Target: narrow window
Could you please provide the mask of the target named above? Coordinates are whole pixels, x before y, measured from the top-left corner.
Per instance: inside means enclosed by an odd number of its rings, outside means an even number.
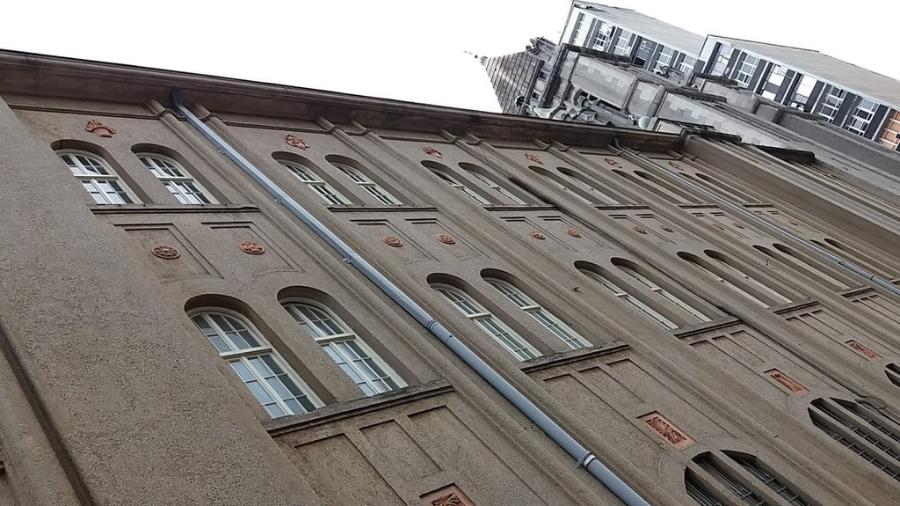
[[[287,365],[279,355],[254,327],[242,317],[234,313],[218,309],[208,309],[192,313],[191,318],[200,330],[269,414],[273,418],[289,415],[306,413],[314,410],[322,404],[311,394],[309,389]]]
[[[848,285],[826,274],[820,269],[816,268],[802,260],[792,251],[779,243],[772,246],[781,254],[778,254],[762,246],[754,246],[754,248],[771,258],[786,264],[806,275],[813,278],[817,278],[826,284],[831,285],[831,288],[842,289],[848,289]]]
[[[664,289],[630,266],[617,259],[612,261],[619,269],[665,301],[671,307],[686,314],[692,319],[701,322],[705,322],[712,321],[706,315],[694,308],[689,304],[670,292]]]
[[[615,197],[601,190],[593,183],[588,180],[584,175],[570,169],[559,167],[557,170],[562,174],[574,182],[585,191],[595,197],[600,203],[607,204],[618,204],[625,200],[620,197]]]
[[[579,267],[579,271],[595,281],[607,291],[616,297],[622,300],[647,317],[668,330],[678,329],[678,325],[655,310],[636,297],[620,287],[613,281],[594,269],[583,268]]]
[[[536,357],[541,354],[526,342],[522,337],[517,334],[502,321],[490,312],[466,293],[452,286],[440,284],[432,285],[432,287],[447,299],[450,303],[482,329],[486,333],[520,360],[528,360]]]
[[[527,203],[498,183],[493,180],[493,178],[481,172],[481,169],[473,165],[465,163],[459,163],[461,168],[484,184],[485,186],[501,196],[503,201],[507,203],[511,203],[517,205],[525,205]]]
[[[347,164],[340,162],[332,161],[331,163],[353,181],[384,205],[400,205],[401,203],[393,196],[383,188],[367,176],[357,169]]]
[[[170,158],[154,154],[138,154],[137,156],[144,165],[163,185],[175,198],[180,204],[193,205],[212,204],[216,203],[179,163]]]
[[[318,342],[329,356],[362,391],[367,397],[397,389],[404,385],[402,381],[350,328],[329,310],[322,306],[305,302],[287,302],[282,305],[311,338]]]
[[[94,155],[83,152],[67,151],[57,153],[84,188],[91,196],[97,204],[128,204],[136,202],[129,194],[124,184],[119,181],[119,177],[104,160]]]
[[[301,181],[327,203],[331,205],[349,205],[351,202],[342,195],[320,177],[316,173],[313,169],[306,165],[291,161],[283,160],[278,160],[281,164],[289,169],[295,177]]]
[[[435,174],[439,178],[449,185],[449,186],[458,190],[473,200],[482,205],[490,205],[491,203],[475,191],[469,188],[442,171],[436,169],[430,168],[431,172]]]
[[[759,506],[769,504],[765,498],[764,487],[769,489],[784,499],[786,503],[797,506],[809,506],[811,503],[783,479],[778,476],[755,456],[734,452],[708,452],[693,458],[691,469],[686,470],[685,482],[687,493],[701,505],[721,505],[726,502],[702,483],[717,482],[744,503]],[[741,468],[746,471],[747,475],[738,472]],[[751,480],[748,475],[755,479]]]
[[[726,452],[724,453],[755,477],[761,483],[772,490],[790,504],[800,506],[806,506],[810,504],[799,493],[794,490],[782,480],[773,475],[757,458],[749,455]]]
[[[732,273],[754,288],[759,292],[770,298],[776,303],[790,303],[791,300],[742,271],[736,267],[723,256],[716,252],[707,250],[706,255],[713,260],[722,268]]]
[[[873,410],[854,402],[831,399],[816,399],[810,404],[809,415],[813,424],[838,443],[859,456],[895,480],[900,481],[900,445],[900,428]]]
[[[900,366],[897,364],[888,364],[885,369],[885,372],[890,381],[896,386],[900,386]]]
[[[707,453],[695,458],[694,462],[711,477],[723,485],[733,494],[744,502],[748,504],[760,506],[767,504],[756,492],[749,488],[731,473],[713,460],[711,454]]]
[[[589,342],[551,312],[541,306],[527,295],[512,284],[498,279],[486,278],[486,281],[513,303],[528,314],[550,332],[565,343],[572,349],[579,349],[592,346]]]
[[[530,166],[529,168],[533,171],[542,176],[549,179],[552,183],[564,193],[573,196],[583,203],[593,206],[595,203],[590,200],[587,195],[583,194],[583,191],[572,187],[559,176],[555,175],[540,167]]]
[[[679,256],[707,275],[741,296],[765,308],[769,308],[769,305],[740,287],[709,268],[701,261],[692,255],[688,255],[679,253]]]

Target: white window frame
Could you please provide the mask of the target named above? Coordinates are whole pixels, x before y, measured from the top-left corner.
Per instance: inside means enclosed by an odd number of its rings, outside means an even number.
[[[863,98],[854,110],[852,114],[848,115],[843,128],[859,136],[864,136],[880,105],[875,101]],[[865,107],[868,103],[869,107]]]
[[[475,324],[495,341],[521,361],[529,360],[541,356],[540,352],[513,330],[501,319],[490,312],[467,293],[453,286],[445,284],[432,284],[431,287],[440,294],[454,307]],[[499,332],[506,335],[497,334]]]
[[[674,330],[678,328],[678,325],[650,307],[638,298],[632,295],[617,285],[612,281],[603,275],[591,269],[583,268],[578,269],[590,278],[596,281],[610,293],[619,299],[624,301],[635,309],[667,330]]]
[[[657,71],[662,72],[663,68],[669,67],[673,60],[677,55],[678,51],[672,48],[667,46],[661,45],[662,48],[659,53],[656,61],[654,65],[653,70],[655,72]]]
[[[775,300],[784,303],[789,303],[793,301],[783,295],[735,267],[726,262],[707,254],[707,257],[716,262],[724,268],[756,288],[762,292],[767,294]]]
[[[687,76],[689,74],[694,72],[694,69],[697,63],[697,58],[687,55],[685,55],[682,61],[679,65],[680,70]]]
[[[344,206],[351,205],[351,202],[333,187],[319,176],[309,165],[289,160],[277,160],[280,164],[289,169],[294,176],[303,183],[321,198],[325,202],[330,205]]]
[[[735,80],[739,82],[743,88],[748,87],[755,73],[760,62],[760,58],[745,53],[745,57],[735,76]]]
[[[831,87],[826,95],[822,100],[822,106],[819,110],[819,115],[827,118],[829,122],[833,122],[846,97],[847,91],[836,87]],[[828,112],[825,111],[827,107]]]
[[[619,33],[616,39],[613,49],[613,54],[625,56],[629,56],[633,48],[633,43],[636,38],[635,34],[627,30],[622,29]],[[624,38],[624,46],[622,43]]]
[[[72,174],[98,205],[113,205],[134,204],[141,203],[134,196],[128,187],[106,160],[102,157],[89,152],[77,150],[60,150],[55,153],[69,169]],[[104,183],[114,191],[110,192],[104,188]],[[92,162],[85,164],[85,160]]]
[[[368,193],[378,200],[381,204],[385,205],[394,206],[401,205],[401,202],[382,187],[359,170],[349,164],[342,162],[330,162],[350,179]]]
[[[613,28],[611,24],[598,20],[598,24],[593,38],[589,45],[592,48],[600,51],[604,51],[609,42],[609,38],[612,32]]]
[[[485,278],[486,282],[495,288],[511,302],[528,314],[551,333],[572,349],[580,349],[591,347],[591,343],[550,311],[544,308],[522,291],[510,283],[496,278]]]
[[[360,389],[368,397],[400,389],[407,385],[398,374],[341,319],[328,307],[313,300],[296,298],[282,301],[282,305],[285,309],[304,330],[306,334],[321,346],[325,352]],[[330,325],[322,320],[322,315],[318,315],[319,320],[312,320],[309,315],[300,308],[305,306],[319,312],[330,321]],[[347,343],[346,347],[340,345]],[[351,353],[356,354],[355,358]]]
[[[481,205],[491,205],[491,202],[484,198],[480,194],[461,183],[450,175],[440,170],[434,169],[430,169],[436,176],[451,187],[456,189],[468,197]]]
[[[309,413],[325,405],[263,336],[261,332],[245,317],[240,313],[219,307],[204,307],[189,311],[188,316],[223,359],[228,362],[233,371],[272,418]],[[260,374],[259,370],[251,364],[250,359],[269,357],[295,385],[301,395],[291,394],[304,411],[293,410],[282,398],[283,394]],[[219,315],[237,320],[256,342],[257,346],[242,348],[227,336],[227,332],[210,316]],[[253,381],[273,402],[267,404],[254,390],[235,368],[234,363],[240,363],[251,376]],[[207,333],[197,323],[194,318],[202,318],[206,323],[230,350],[224,351],[218,348]],[[304,396],[313,409],[308,409],[299,398]],[[283,414],[278,414],[269,408],[269,404],[276,406]],[[284,388],[289,388],[278,379]]]
[[[185,205],[201,205],[218,203],[201,184],[197,182],[181,164],[172,158],[154,153],[136,153],[137,157],[142,163],[163,185],[178,202]]]
[[[711,319],[695,308],[675,295],[659,286],[630,266],[615,264],[618,268],[641,284],[647,287],[651,292],[655,293],[673,305],[700,322],[709,322]]]
[[[499,184],[487,177],[473,170],[463,169],[493,190],[507,199],[511,200],[515,205],[528,205],[524,201]]]

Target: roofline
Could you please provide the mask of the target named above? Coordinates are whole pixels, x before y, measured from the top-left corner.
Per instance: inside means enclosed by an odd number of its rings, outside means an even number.
[[[634,33],[646,39],[659,43],[663,45],[677,50],[680,52],[691,55],[699,60],[703,48],[703,44],[696,52],[685,49],[681,47],[677,47],[673,44],[661,41],[656,37],[650,37],[628,26],[630,32]],[[632,9],[590,2],[583,2],[583,3],[610,8],[630,11],[686,32],[694,35],[699,38],[704,38],[704,36],[679,27]],[[603,19],[611,24],[624,27],[625,25],[621,23],[615,23],[598,13],[587,10],[588,13],[596,17]],[[574,6],[577,8],[583,8],[576,5]],[[573,5],[577,2],[573,1]]]
[[[359,123],[371,127],[440,133],[446,130],[460,136],[466,133],[499,140],[515,140],[541,138],[588,146],[606,146],[615,138],[628,145],[640,146],[648,150],[667,150],[678,144],[677,135],[508,115],[389,99],[209,75],[0,49],[0,95],[42,96],[82,100],[146,105],[153,99],[167,106],[172,89],[181,89],[186,103],[198,103],[215,112],[311,121],[324,118],[335,124]]]

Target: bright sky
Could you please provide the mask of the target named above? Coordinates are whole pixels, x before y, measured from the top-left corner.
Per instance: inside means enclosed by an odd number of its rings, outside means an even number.
[[[499,111],[484,69],[468,52],[491,56],[523,50],[529,39],[541,35],[555,41],[559,38],[570,4],[569,0],[389,0],[294,0],[238,2],[201,0],[109,1],[60,1],[24,0],[3,5],[4,21],[0,36],[0,48],[185,71],[488,111]],[[895,78],[900,78],[899,2],[895,0],[856,0],[851,2],[792,0],[607,0],[607,4],[631,8],[702,35],[713,34],[805,47],[823,52]],[[852,8],[856,13],[840,12]]]

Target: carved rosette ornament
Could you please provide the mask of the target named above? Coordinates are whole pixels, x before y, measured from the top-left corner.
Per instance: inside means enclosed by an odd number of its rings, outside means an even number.
[[[808,390],[801,384],[787,375],[776,369],[765,372],[769,377],[783,386],[793,393],[800,395],[805,394]]]
[[[643,234],[647,234],[648,232],[646,228],[639,226],[634,226],[633,229],[638,233]]]
[[[615,167],[620,167],[620,165],[618,161],[614,159],[608,158],[604,158],[604,161],[609,165]]]
[[[664,225],[660,227],[663,231],[665,231],[669,233],[674,233],[675,231],[673,228],[667,225]]]
[[[104,125],[100,122],[96,120],[91,120],[87,122],[85,127],[85,131],[92,133],[100,137],[107,138],[113,137],[117,132],[112,128]]]
[[[545,240],[546,236],[542,233],[536,230],[530,230],[529,235],[533,238],[539,240]]]
[[[437,157],[435,158],[441,159],[443,155],[442,154],[439,150],[433,147],[427,146],[428,147],[423,147],[423,151],[430,156]]]
[[[845,343],[851,348],[865,357],[869,360],[876,360],[882,357],[877,353],[855,340],[850,340]]]
[[[388,235],[383,237],[383,242],[389,246],[394,247],[402,247],[402,242],[399,237]]]
[[[653,430],[664,439],[677,448],[681,449],[690,446],[694,441],[679,429],[657,412],[653,412],[643,418],[643,421]]]
[[[450,245],[456,244],[456,240],[450,235],[446,234],[438,234],[436,237],[438,241],[445,244]]]
[[[287,134],[285,138],[285,143],[293,147],[303,150],[308,149],[310,146],[300,137],[293,134]]]
[[[265,253],[265,249],[263,245],[255,241],[248,240],[240,243],[240,250],[247,254],[254,255],[261,255]]]
[[[180,255],[180,253],[175,247],[167,245],[156,245],[151,248],[151,253],[155,256],[159,258],[169,260],[178,258]]]
[[[463,501],[456,493],[451,493],[434,499],[430,501],[431,506],[464,506],[465,503]]]
[[[525,155],[526,159],[527,159],[532,162],[541,165],[545,164],[544,163],[542,159],[536,155],[531,153],[526,153]]]
[[[581,238],[582,236],[578,230],[574,228],[568,228],[566,233],[572,237],[578,238]]]

